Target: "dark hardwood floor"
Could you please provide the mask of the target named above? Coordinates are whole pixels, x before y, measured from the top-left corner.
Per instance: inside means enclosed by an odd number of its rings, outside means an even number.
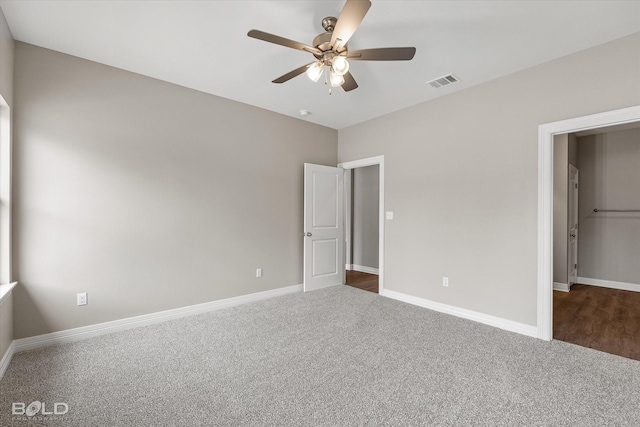
[[[633,359],[640,360],[640,292],[627,291],[577,284],[572,286],[570,293],[554,291],[553,338],[610,353]]]
[[[348,285],[356,288],[375,293],[378,293],[379,289],[378,282],[378,276],[373,274],[364,273],[352,270],[346,270],[346,285]]]

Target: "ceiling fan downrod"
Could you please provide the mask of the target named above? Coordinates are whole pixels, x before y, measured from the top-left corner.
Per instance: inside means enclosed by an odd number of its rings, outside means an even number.
[[[333,32],[334,29],[337,22],[337,18],[332,16],[328,16],[330,17],[326,17],[322,20],[321,24],[323,28],[326,32]]]

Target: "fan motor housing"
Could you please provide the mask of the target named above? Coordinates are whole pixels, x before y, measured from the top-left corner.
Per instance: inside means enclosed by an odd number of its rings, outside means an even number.
[[[313,42],[313,46],[320,50],[324,52],[330,50],[330,45],[332,34],[331,32],[326,32],[321,34],[320,34],[314,38]]]
[[[331,51],[331,40],[333,31],[337,23],[337,18],[332,16],[328,16],[323,19],[321,23],[323,28],[326,32],[318,35],[314,39],[312,45],[324,53]],[[336,54],[339,54],[348,50],[346,44],[339,52],[335,51]],[[326,57],[326,55],[321,55],[313,54],[318,59],[322,59]]]
[[[320,50],[324,53],[325,52],[331,52],[331,44],[332,32],[326,32],[321,34],[320,34],[314,38],[313,42],[313,46]],[[334,52],[337,54],[347,51],[347,44],[339,51]],[[326,55],[321,55],[313,54],[317,59],[321,59]]]

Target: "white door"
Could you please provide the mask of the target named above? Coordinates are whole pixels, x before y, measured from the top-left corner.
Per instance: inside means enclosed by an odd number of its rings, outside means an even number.
[[[344,169],[304,163],[304,292],[336,285],[344,284],[345,271],[344,198]]]
[[[579,175],[578,170],[573,165],[569,165],[569,177],[568,200],[568,265],[569,279],[568,277],[569,286],[576,283],[578,275],[577,267],[578,257],[578,199],[578,179]]]

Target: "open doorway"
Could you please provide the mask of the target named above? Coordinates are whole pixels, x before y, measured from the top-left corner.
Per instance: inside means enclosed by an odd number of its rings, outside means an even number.
[[[384,169],[384,156],[379,156],[370,158],[338,164],[345,172],[345,284],[367,291],[378,293],[383,289],[383,255],[384,225],[383,221]]]
[[[379,256],[379,164],[351,169],[345,169],[345,204],[348,208],[345,217],[346,262],[345,267],[346,273],[345,284],[378,294]]]
[[[640,360],[640,286],[640,265],[636,262],[640,250],[640,194],[637,189],[640,182],[640,122],[554,136],[554,253],[553,338],[629,358]]]
[[[554,218],[554,136],[573,133],[577,135],[583,132],[594,130],[605,132],[615,126],[637,127],[640,122],[640,107],[631,107],[623,109],[541,125],[539,129],[539,210],[538,235],[539,239],[538,286],[538,323],[539,337],[546,340],[551,340],[554,336],[553,326],[554,320],[553,299],[554,271],[554,244],[553,240]],[[578,247],[577,283],[584,281],[584,264],[582,260],[586,253]],[[585,180],[583,167],[580,173],[583,184]],[[586,197],[579,196],[580,200],[579,205],[586,201]],[[593,209],[603,209],[596,206],[591,206],[592,213],[598,213]],[[581,236],[584,241],[585,230],[582,225]],[[607,284],[606,281],[600,281],[599,285]],[[571,291],[565,295],[571,295]]]

